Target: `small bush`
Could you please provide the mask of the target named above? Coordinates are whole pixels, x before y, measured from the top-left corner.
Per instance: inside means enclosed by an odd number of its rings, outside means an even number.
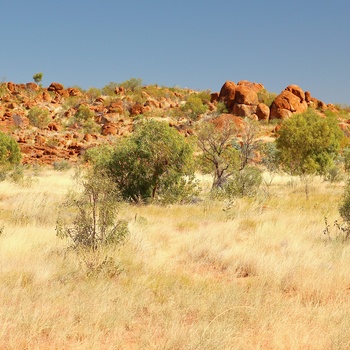
[[[0,166],[3,168],[10,167],[19,163],[21,159],[21,154],[20,149],[16,141],[10,136],[2,132],[0,132]]]
[[[257,168],[248,166],[240,171],[235,171],[233,175],[228,179],[227,183],[224,188],[224,192],[231,198],[240,197],[252,197],[256,195],[262,182],[262,176],[261,171]]]
[[[125,221],[117,220],[117,216],[121,205],[119,192],[114,182],[101,172],[92,172],[81,180],[82,193],[71,193],[62,206],[61,214],[57,222],[56,228],[57,236],[69,240],[72,248],[78,251],[88,249],[86,250],[95,251],[102,247],[112,244],[116,245],[122,243],[128,234],[128,226]],[[64,214],[72,210],[75,215],[73,222],[70,225],[64,218]]]
[[[199,115],[204,113],[208,110],[208,106],[207,105],[203,103],[203,101],[201,97],[195,94],[191,94],[187,99],[186,103],[182,106],[182,110],[188,117],[192,119],[196,119]]]
[[[86,105],[82,104],[77,111],[73,117],[71,124],[77,124],[87,133],[99,132],[100,130],[100,126],[96,123],[94,119],[95,117],[95,113]]]
[[[47,127],[51,121],[51,119],[49,116],[49,111],[45,109],[43,109],[37,106],[35,106],[30,109],[28,113],[28,117],[30,124],[41,129],[43,129]]]
[[[66,160],[62,160],[60,161],[55,161],[53,164],[53,166],[54,170],[59,171],[65,171],[70,169],[71,168],[71,164]]]

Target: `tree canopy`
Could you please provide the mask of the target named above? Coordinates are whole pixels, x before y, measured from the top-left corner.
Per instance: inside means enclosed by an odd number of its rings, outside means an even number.
[[[181,135],[175,129],[164,123],[151,120],[139,124],[132,135],[118,143],[111,155],[108,164],[109,171],[112,177],[117,184],[124,199],[135,201],[144,200],[150,198],[154,199],[158,196],[163,197],[167,195],[171,195],[172,191],[179,191],[179,186],[186,187],[191,182],[193,154],[193,150],[191,144]],[[189,176],[188,181],[184,181],[185,174]]]
[[[0,166],[9,166],[18,164],[21,160],[21,154],[20,149],[16,141],[10,136],[2,132],[0,132]]]
[[[336,119],[331,117],[324,118],[317,114],[316,110],[310,109],[302,114],[294,114],[291,118],[284,121],[281,128],[278,133],[278,137],[276,141],[276,145],[279,152],[279,156],[282,167],[288,172],[293,175],[323,174],[332,165],[335,158],[338,154],[341,140],[343,138],[343,134],[337,123]]]

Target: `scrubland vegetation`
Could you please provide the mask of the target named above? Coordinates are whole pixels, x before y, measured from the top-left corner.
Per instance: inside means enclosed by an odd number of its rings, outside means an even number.
[[[110,246],[92,256],[78,257],[75,251],[67,248],[68,242],[57,237],[55,229],[59,206],[65,198],[67,190],[74,186],[73,171],[63,172],[43,170],[29,187],[4,181],[0,183],[1,199],[1,222],[4,227],[0,240],[1,289],[0,328],[0,349],[253,349],[349,349],[349,312],[350,260],[349,245],[333,225],[334,220],[339,219],[338,206],[343,194],[343,183],[331,184],[317,177],[310,184],[309,200],[304,196],[304,184],[296,177],[276,175],[269,188],[269,196],[264,188],[253,198],[239,198],[232,202],[211,200],[203,193],[203,200],[195,204],[161,206],[157,205],[138,206],[126,204],[120,209],[119,217],[128,222],[130,232],[124,244],[116,247]],[[114,267],[94,271],[94,260],[102,259],[106,255],[113,257]],[[203,189],[210,189],[212,181],[211,177],[203,176],[199,178]],[[325,235],[325,216],[331,225]]]
[[[79,156],[79,166],[74,165],[64,154],[49,166],[21,164],[21,149],[15,139],[0,132],[0,287],[0,349],[277,349],[350,349],[349,317],[350,307],[350,183],[348,179],[350,164],[349,136],[339,125],[339,116],[335,112],[323,113],[311,107],[274,125],[268,121],[228,114],[224,101],[211,104],[209,91],[184,95],[177,107],[167,111],[150,109],[134,114],[129,132],[91,144]],[[144,90],[140,79],[131,79],[121,84],[111,83],[101,89],[89,88],[84,98],[94,100],[104,93],[99,106],[122,109],[123,118],[132,116],[135,101],[146,107],[151,95],[161,98],[168,94],[177,99],[180,91],[149,86]],[[99,134],[101,127],[94,112],[75,90],[76,95],[68,96],[57,118],[65,121],[61,127]],[[32,105],[27,113],[30,128],[42,129],[44,136],[50,122],[47,110]],[[276,96],[263,89],[257,98],[269,107]],[[58,138],[47,140],[46,145],[53,149],[61,142]],[[42,80],[42,72],[32,76],[37,83]]]

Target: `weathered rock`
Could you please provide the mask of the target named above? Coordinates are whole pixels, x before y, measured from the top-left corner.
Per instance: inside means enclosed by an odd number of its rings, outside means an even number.
[[[311,99],[309,103],[310,105],[311,106],[317,109],[323,110],[323,111],[327,110],[327,105],[323,102],[313,97],[311,97]]]
[[[305,94],[305,100],[308,104],[311,100],[311,95],[309,91],[306,91]]]
[[[270,108],[270,119],[285,119],[290,117],[294,113],[302,113],[306,111],[308,107],[307,101],[301,99],[301,96],[303,96],[300,91],[295,88],[295,85],[291,85],[288,90],[284,90],[276,97],[272,104]],[[296,94],[292,93],[293,90]]]
[[[294,95],[298,97],[299,97],[301,103],[305,101],[305,94],[303,90],[298,86],[294,84],[292,84],[285,88],[285,91],[289,91]]]
[[[50,94],[46,91],[43,91],[42,96],[42,100],[46,102],[51,102],[52,99]]]
[[[79,89],[75,88],[69,88],[67,89],[69,96],[82,96],[82,92]]]
[[[106,136],[109,135],[116,135],[118,132],[118,128],[117,124],[113,123],[107,123],[103,125],[102,130],[102,135]]]
[[[215,103],[219,101],[219,93],[217,92],[213,92],[215,93],[211,93],[210,97],[211,96],[210,102],[212,103]]]
[[[259,83],[250,82],[246,80],[242,80],[237,83],[238,87],[240,85],[246,86],[250,88],[256,92],[258,93],[260,91],[264,89],[264,85]]]
[[[120,95],[124,95],[125,93],[125,88],[123,87],[116,87],[115,90],[115,94]]]
[[[59,90],[57,90],[55,91],[57,95],[61,95],[59,96],[66,98],[70,96],[70,95],[68,91],[69,90],[61,89]]]
[[[237,130],[241,130],[244,128],[245,124],[244,120],[242,118],[235,116],[231,114],[221,114],[220,116],[216,118],[211,121],[215,126],[216,128],[220,130],[222,129],[228,124],[232,123],[237,129]]]
[[[235,100],[235,93],[237,85],[234,82],[230,81],[226,81],[222,87],[220,91],[219,97],[219,101],[220,101],[224,102],[229,111],[232,110]]]
[[[238,103],[234,105],[232,113],[237,116],[246,117],[248,117],[256,113],[257,105],[239,104]]]
[[[234,98],[235,103],[239,104],[252,105],[256,105],[259,103],[258,96],[255,90],[254,90],[248,86],[244,85],[240,85],[235,88],[235,100]]]
[[[143,106],[140,104],[135,104],[131,107],[130,111],[130,115],[132,116],[135,116],[143,113]]]
[[[7,84],[7,88],[11,93],[15,92],[16,88],[16,84],[15,84],[12,82],[8,82]]]
[[[124,111],[124,106],[122,101],[115,101],[111,103],[108,108],[108,113],[118,113],[122,114]]]
[[[56,82],[52,82],[48,88],[48,91],[57,91],[65,89],[63,88],[65,87],[61,84]]]
[[[39,91],[40,89],[40,88],[36,83],[32,82],[28,82],[26,85],[26,88],[33,91]]]
[[[267,105],[263,103],[259,103],[257,106],[256,110],[256,114],[258,118],[258,120],[263,120],[268,121],[270,116],[270,109]]]

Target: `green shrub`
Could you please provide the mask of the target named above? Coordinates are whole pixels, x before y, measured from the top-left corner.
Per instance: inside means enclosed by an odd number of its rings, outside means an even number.
[[[71,168],[71,164],[66,160],[62,160],[60,161],[55,161],[53,164],[53,166],[54,170],[59,171],[65,171],[70,169]]]
[[[257,167],[248,166],[243,169],[239,171],[235,171],[229,179],[224,187],[224,191],[227,196],[231,198],[240,197],[252,197],[256,195],[262,182],[262,176],[261,172]]]
[[[208,106],[207,105],[203,103],[201,97],[196,94],[191,94],[187,99],[186,103],[182,106],[182,110],[188,117],[192,119],[196,119],[199,115],[204,113],[208,110]]]
[[[310,109],[302,114],[294,114],[291,118],[284,121],[281,128],[278,133],[278,137],[276,141],[276,145],[279,152],[282,167],[288,172],[293,175],[300,175],[302,176],[316,174],[324,174],[334,163],[339,154],[340,143],[343,138],[343,133],[337,124],[337,120],[333,117],[321,118],[314,110]]]
[[[179,189],[180,184],[183,180],[183,176],[189,176],[193,175],[193,150],[191,144],[181,135],[176,130],[165,123],[150,120],[138,124],[134,133],[129,137],[120,141],[114,149],[107,166],[112,177],[117,184],[121,192],[123,199],[135,202],[149,200],[166,200],[166,194]],[[188,188],[187,185],[182,188]]]
[[[258,99],[260,103],[263,103],[270,107],[275,98],[276,98],[277,95],[278,94],[269,92],[265,89],[264,89],[258,92]]]
[[[100,126],[95,122],[94,117],[95,119],[95,114],[87,105],[81,104],[72,119],[71,124],[77,124],[82,128],[84,132],[89,133],[99,132],[100,130]]]
[[[79,250],[81,249],[95,251],[107,245],[116,245],[122,243],[125,239],[128,233],[127,223],[124,221],[116,220],[121,207],[120,194],[114,182],[102,172],[91,172],[81,180],[82,193],[71,192],[61,209],[61,213],[56,226],[57,237],[68,239],[74,249]],[[72,211],[76,213],[72,223],[67,222],[64,218],[64,214],[68,211]]]
[[[43,129],[47,127],[50,123],[51,122],[51,118],[49,116],[49,111],[45,109],[43,109],[37,106],[35,106],[30,109],[28,113],[28,117],[30,124],[41,129]]]
[[[20,149],[16,141],[10,136],[0,131],[0,181],[5,180],[7,172],[12,168],[19,164],[22,158],[21,154]]]

